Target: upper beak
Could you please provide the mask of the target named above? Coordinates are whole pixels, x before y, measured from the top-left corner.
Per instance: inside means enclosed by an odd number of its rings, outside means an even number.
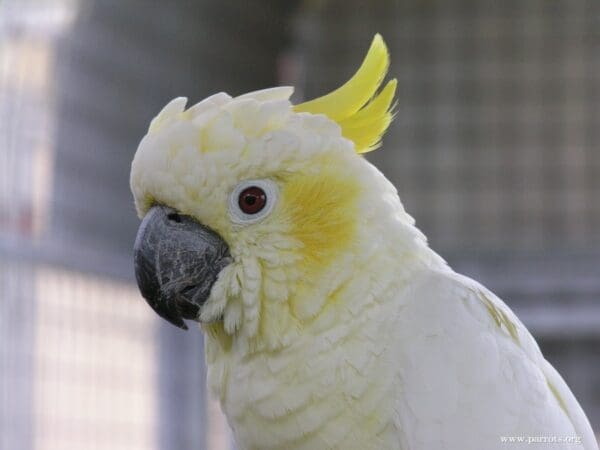
[[[155,206],[148,211],[139,228],[134,246],[134,261],[136,278],[140,291],[151,307],[162,317],[180,328],[187,329],[183,319],[198,320],[200,309],[207,299],[220,271],[231,262],[228,246],[218,234],[188,216],[179,215],[174,209],[163,206]]]

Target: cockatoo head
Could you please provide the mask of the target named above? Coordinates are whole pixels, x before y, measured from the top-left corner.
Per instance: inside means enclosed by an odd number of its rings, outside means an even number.
[[[224,93],[216,94],[187,109],[185,97],[169,102],[152,122],[132,162],[131,185],[139,217],[143,218],[135,244],[135,273],[142,294],[157,313],[179,327],[186,328],[183,319],[199,320],[207,331],[227,344],[239,336],[258,346],[277,347],[324,307],[322,299],[335,288],[341,267],[353,259],[368,240],[375,208],[396,192],[360,155],[377,147],[392,118],[391,108],[397,81],[391,80],[380,90],[389,62],[387,48],[378,34],[357,73],[342,87],[323,97],[294,106],[289,102],[292,88],[284,87],[258,91],[233,98]]]

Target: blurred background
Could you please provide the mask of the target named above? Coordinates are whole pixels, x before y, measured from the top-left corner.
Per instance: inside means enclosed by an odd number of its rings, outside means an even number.
[[[390,76],[399,78],[398,113],[381,149],[367,156],[396,184],[405,205],[434,246],[456,269],[478,279],[505,299],[535,335],[549,361],[559,369],[579,399],[598,433],[600,424],[600,1],[532,0],[487,1],[252,0],[241,2],[211,0],[156,2],[137,0],[0,0],[0,450],[185,450],[233,448],[218,407],[205,394],[202,335],[196,330],[184,332],[159,319],[140,297],[134,282],[131,250],[138,223],[128,185],[130,162],[151,118],[174,96],[188,96],[193,103],[221,89],[233,95],[281,84],[296,85],[295,101],[320,95],[343,83],[358,66],[375,32],[382,32],[392,54]]]

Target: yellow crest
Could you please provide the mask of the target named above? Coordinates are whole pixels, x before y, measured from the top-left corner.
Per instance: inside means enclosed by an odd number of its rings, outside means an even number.
[[[365,153],[380,147],[381,139],[388,127],[393,117],[393,101],[397,83],[396,79],[390,80],[381,91],[376,93],[382,83],[389,66],[389,54],[386,46],[380,34],[376,34],[366,56],[357,72],[343,85],[330,93],[316,99],[294,106],[294,112],[306,112],[314,114],[324,114],[339,124],[342,130],[342,135],[354,142],[357,153]]]

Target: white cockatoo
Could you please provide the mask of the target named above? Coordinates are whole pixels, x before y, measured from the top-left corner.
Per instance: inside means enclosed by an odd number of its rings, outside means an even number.
[[[205,332],[209,389],[219,399],[240,450],[297,449],[334,449],[475,450],[533,448],[531,444],[546,443],[544,448],[598,450],[598,446],[586,416],[563,379],[544,358],[530,332],[498,297],[475,281],[454,272],[431,248],[404,209],[393,185],[360,154],[376,148],[391,120],[396,83],[393,79],[380,89],[389,64],[388,50],[377,34],[359,70],[345,85],[323,97],[294,106],[288,101],[293,89],[285,86],[234,97],[220,92],[185,110],[186,98],[175,98],[156,116],[140,144],[132,164],[131,186],[142,222],[135,245],[136,276],[142,294],[158,314],[185,329],[184,319],[197,320]]]

